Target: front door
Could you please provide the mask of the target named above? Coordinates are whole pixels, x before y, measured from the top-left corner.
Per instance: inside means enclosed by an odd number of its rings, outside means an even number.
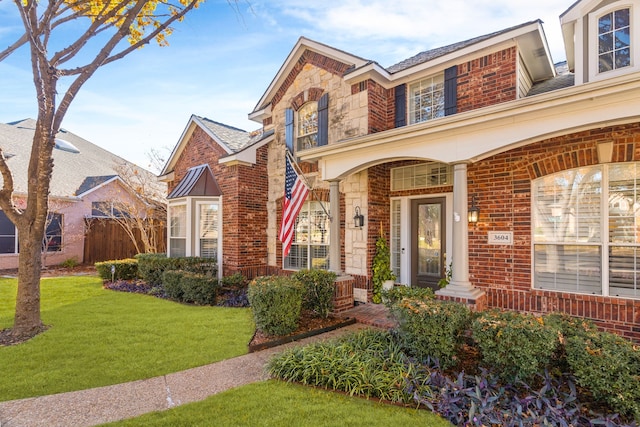
[[[445,275],[445,255],[443,251],[445,247],[445,198],[412,199],[411,210],[411,232],[412,258],[411,262],[412,268],[412,285],[422,287],[429,287],[435,290],[439,288],[438,281]]]

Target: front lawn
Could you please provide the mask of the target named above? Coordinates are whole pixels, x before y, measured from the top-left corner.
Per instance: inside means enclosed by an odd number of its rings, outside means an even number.
[[[96,277],[68,277],[41,279],[41,302],[43,322],[50,327],[47,331],[22,344],[0,348],[0,372],[4,373],[0,386],[0,401],[30,397],[97,387],[153,377],[215,362],[247,353],[247,345],[254,331],[254,323],[249,309],[189,306],[149,296],[110,291],[102,288],[102,280]],[[13,320],[17,280],[13,279],[0,279],[0,330],[11,327]]]
[[[405,426],[416,425],[434,427],[452,426],[447,421],[428,411],[390,405],[327,391],[276,381],[269,381],[249,385],[227,391],[210,397],[203,401],[185,405],[169,410],[147,414],[137,418],[109,424],[109,426],[127,427],[144,426],[184,426],[194,427],[223,426],[227,427],[242,426],[295,426],[304,427],[333,426],[368,427]]]

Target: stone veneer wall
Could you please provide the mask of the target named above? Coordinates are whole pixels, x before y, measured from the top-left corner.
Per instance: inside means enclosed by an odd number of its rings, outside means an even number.
[[[598,164],[597,142],[614,142],[613,162],[640,161],[640,123],[589,130],[549,139],[500,154],[470,165],[468,169],[468,181],[469,197],[476,193],[476,200],[481,212],[478,224],[469,228],[469,256],[470,280],[473,285],[487,292],[487,306],[521,311],[541,313],[562,311],[572,315],[590,318],[602,327],[640,341],[640,300],[537,290],[532,290],[532,273],[531,187],[531,180],[568,169]],[[513,231],[514,240],[513,246],[487,244],[488,231]]]

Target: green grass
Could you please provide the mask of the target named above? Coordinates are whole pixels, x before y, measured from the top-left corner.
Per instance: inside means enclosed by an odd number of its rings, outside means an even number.
[[[0,384],[0,401],[72,391],[153,377],[211,363],[247,353],[247,346],[254,329],[250,309],[187,306],[149,296],[104,290],[100,278],[83,276],[41,279],[41,302],[43,322],[50,327],[47,331],[22,344],[0,348],[0,370],[2,377]],[[13,279],[0,279],[0,330],[11,327],[13,320],[17,280]]]
[[[203,401],[189,404],[161,412],[155,412],[124,421],[108,424],[110,426],[132,427],[139,426],[207,426],[278,426],[314,427],[331,426],[367,427],[408,426],[417,425],[429,427],[439,427],[452,426],[447,421],[428,411],[395,406],[317,389],[276,381],[269,381],[249,385],[227,391],[210,397]]]

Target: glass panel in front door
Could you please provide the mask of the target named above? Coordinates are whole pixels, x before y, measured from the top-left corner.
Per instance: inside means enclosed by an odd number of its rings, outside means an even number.
[[[413,282],[419,286],[437,288],[437,283],[441,278],[444,270],[443,265],[444,259],[443,252],[445,235],[443,222],[444,201],[440,199],[414,200],[412,220],[414,224],[413,230],[413,254],[414,262],[412,262],[413,272]]]

